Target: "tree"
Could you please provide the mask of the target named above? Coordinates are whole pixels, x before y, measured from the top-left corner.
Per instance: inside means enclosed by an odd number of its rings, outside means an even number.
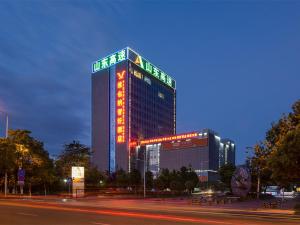
[[[48,152],[44,148],[44,146],[42,142],[36,139],[31,136],[31,131],[17,129],[19,130],[9,130],[9,139],[11,143],[15,146],[15,155],[16,153],[14,172],[16,175],[18,168],[23,168],[26,172],[25,181],[28,185],[30,194],[31,194],[32,185],[39,190],[42,186],[46,195],[47,187],[53,183],[55,178],[54,173],[54,169],[53,162],[50,158]]]
[[[300,153],[299,148],[300,138],[299,134],[300,124],[300,99],[292,105],[292,112],[287,115],[283,115],[281,119],[277,123],[273,123],[271,129],[267,132],[266,139],[266,147],[269,153],[268,155],[267,166],[272,172],[271,178],[279,185],[283,187],[288,186],[292,182],[299,182],[300,179],[299,164]]]
[[[198,185],[199,181],[198,175],[193,171],[191,167],[190,167],[187,169],[186,167],[182,167],[180,171],[180,174],[182,181],[185,185],[186,189],[190,192]]]
[[[189,193],[193,193],[192,192],[195,187],[195,183],[191,180],[187,180],[185,183],[185,187],[188,191]]]
[[[152,189],[153,187],[153,173],[151,171],[147,171],[145,175],[146,177],[146,185],[147,189]]]
[[[170,188],[172,191],[181,192],[184,188],[184,184],[183,184],[178,180],[172,180],[170,183]]]
[[[170,183],[171,179],[169,170],[167,169],[162,169],[162,170],[159,175],[155,182],[156,186],[156,188],[160,188],[158,189],[162,190],[166,189],[170,187]]]
[[[153,182],[155,188],[158,189],[163,190],[169,188],[174,191],[179,192],[181,192],[185,190],[185,189],[189,191],[190,192],[198,185],[199,181],[197,174],[190,168],[185,167],[181,167],[179,171],[175,170],[172,170],[171,172],[167,169],[162,169],[162,170],[157,178]]]
[[[300,127],[300,123],[295,129],[287,132],[275,149],[269,156],[268,166],[272,169],[272,173],[271,177],[282,187],[288,187],[291,182],[296,183],[300,182]]]
[[[86,186],[89,187],[100,187],[105,185],[107,180],[106,178],[96,167],[90,166],[87,170],[86,168],[85,180]]]
[[[0,184],[4,186],[5,180],[5,173],[6,175],[7,173],[8,177],[12,177],[10,175],[14,173],[16,166],[16,150],[15,146],[11,140],[2,138],[0,138]],[[8,184],[9,182],[10,178],[9,180],[8,178]]]
[[[157,190],[163,190],[164,188],[164,186],[161,180],[159,179],[154,179],[153,182],[153,187]]]
[[[137,189],[137,188],[141,183],[141,176],[140,172],[136,169],[134,169],[129,173],[129,177],[130,185],[136,189]]]
[[[122,187],[123,188],[128,187],[130,179],[129,181],[129,177],[130,178],[128,173],[127,173],[122,169],[118,169],[120,170],[117,170],[115,175],[116,177],[116,184],[118,187]]]
[[[84,167],[85,171],[85,183],[87,187],[96,187],[101,186],[100,181],[102,181],[102,185],[107,180],[105,176],[95,167],[91,163],[91,153],[90,148],[83,144],[78,141],[73,141],[70,143],[64,145],[64,149],[55,162],[57,176],[65,179],[71,177],[71,170],[73,166]]]
[[[292,183],[300,182],[300,170],[299,172],[300,152],[299,146],[300,140],[300,99],[292,106],[292,112],[287,115],[283,115],[278,122],[272,124],[272,127],[267,131],[265,141],[259,146],[255,146],[255,153],[252,159],[253,165],[259,168],[258,172],[263,173],[267,170],[270,175],[270,178],[282,187],[285,187]]]
[[[259,195],[261,187],[266,187],[271,181],[271,172],[267,165],[270,152],[265,146],[263,143],[259,143],[254,146],[254,155],[251,160],[250,168],[252,176],[252,180],[255,181],[256,179],[256,186],[257,198],[259,198]]]
[[[186,173],[187,172],[186,167],[182,167],[180,171],[173,170],[170,174],[170,188],[172,191],[181,192],[185,189],[185,185]]]
[[[74,141],[72,142],[64,145],[64,148],[62,152],[58,157],[55,163],[56,165],[56,169],[58,173],[59,176],[63,178],[71,177],[71,170],[72,166],[78,166],[86,168],[84,169],[89,169],[90,167],[90,157],[91,153],[89,148],[78,141]]]
[[[230,163],[226,164],[220,167],[219,172],[221,182],[223,182],[227,188],[230,188],[231,184],[231,179],[234,172],[236,168],[235,166]]]

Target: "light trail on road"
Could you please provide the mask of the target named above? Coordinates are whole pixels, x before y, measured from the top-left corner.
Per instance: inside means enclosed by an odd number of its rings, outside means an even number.
[[[201,207],[188,207],[184,206],[179,208],[173,204],[172,206],[168,205],[138,204],[138,206],[131,206],[131,201],[123,201],[121,205],[126,205],[126,207],[118,205],[113,204],[108,206],[108,204],[101,202],[101,204],[97,203],[96,206],[101,207],[107,208],[112,207],[117,210],[134,210],[141,211],[139,210],[152,211],[162,211],[168,213],[190,213],[196,215],[226,216],[230,215],[239,218],[243,216],[244,220],[247,217],[256,219],[260,218],[261,219],[278,219],[296,221],[300,221],[300,217],[294,217],[294,215],[289,212],[284,215],[282,214],[266,212],[258,210],[248,210],[242,209],[236,210],[228,208],[223,208],[222,210],[218,209],[207,208]],[[73,204],[79,206],[83,203]]]
[[[92,222],[92,224],[99,225],[110,225],[110,224],[98,222]]]
[[[18,215],[29,216],[34,216],[35,217],[39,215],[28,213],[17,213]]]
[[[157,214],[138,213],[136,212],[125,212],[109,210],[105,210],[87,209],[72,208],[47,204],[47,205],[23,203],[1,202],[0,201],[0,205],[14,206],[25,207],[35,208],[42,209],[49,209],[61,211],[77,212],[86,213],[92,213],[104,215],[118,216],[127,217],[140,218],[158,220],[165,220],[177,222],[199,223],[219,224],[228,225],[233,225],[237,223],[229,222],[219,221],[201,218],[186,217],[180,216],[165,215]],[[244,224],[248,224],[250,223],[246,223]]]
[[[124,218],[124,221],[128,221],[131,218],[140,221],[142,225],[147,221],[158,221],[152,224],[159,223],[165,221],[170,221],[170,224],[176,223],[183,224],[194,224],[239,225],[259,225],[264,224],[268,225],[277,224],[299,224],[300,218],[298,217],[290,217],[281,215],[255,214],[223,212],[202,211],[192,210],[184,207],[180,211],[178,207],[175,211],[172,207],[165,206],[163,210],[159,205],[155,210],[154,206],[147,209],[144,207],[132,209],[134,207],[128,206],[127,208],[122,204],[125,207],[112,207],[87,204],[83,205],[78,205],[73,202],[69,205],[65,203],[42,202],[0,201],[0,206],[11,206],[27,208],[32,208],[44,210],[52,210],[58,212],[72,212],[79,215],[89,214],[92,215],[100,215],[107,216],[111,218]],[[109,221],[103,221],[91,220],[91,224],[106,225],[110,225]],[[32,212],[28,211],[28,215]]]

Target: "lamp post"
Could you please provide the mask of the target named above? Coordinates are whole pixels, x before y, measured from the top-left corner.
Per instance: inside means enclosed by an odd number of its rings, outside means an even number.
[[[146,198],[146,171],[147,157],[147,148],[145,145],[144,158],[144,198]]]
[[[259,199],[260,189],[260,183],[261,179],[260,176],[260,167],[258,163],[257,166],[257,199]],[[254,151],[254,148],[252,147],[246,147],[247,151],[245,152],[249,155],[247,157],[249,161],[249,166],[251,166],[250,155],[249,149],[250,150]]]
[[[251,166],[250,151],[254,150],[253,149],[253,147],[247,146],[246,149],[246,165],[250,167]]]
[[[145,159],[136,159],[136,161],[140,161],[143,162],[143,193],[145,199],[146,197],[146,168],[147,158],[146,153],[147,155],[147,150],[145,146],[144,155],[143,154],[144,158]]]
[[[5,137],[7,140],[8,136],[8,113],[3,111],[0,111],[1,113],[5,114],[6,118],[6,124]],[[7,169],[5,166],[5,198],[7,195]],[[7,158],[7,154],[5,154],[6,156]]]

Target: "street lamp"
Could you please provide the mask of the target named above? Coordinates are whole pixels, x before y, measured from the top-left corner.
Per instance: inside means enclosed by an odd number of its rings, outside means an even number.
[[[259,164],[257,164],[257,199],[259,199],[260,189],[260,179],[261,181],[260,176],[260,171]],[[250,146],[246,147],[246,152],[248,155],[248,157],[247,157],[249,161],[249,166],[251,165],[250,160],[250,153],[249,149],[250,150],[254,151],[254,148],[252,147],[248,147]]]
[[[144,198],[146,198],[146,168],[147,164],[146,166],[147,162],[147,146],[145,146],[144,157]]]
[[[71,189],[70,191],[71,187],[70,189],[71,185],[71,179],[72,178],[68,177],[64,179],[63,178],[63,182],[66,184],[68,184],[68,191],[69,197],[71,194]]]
[[[141,159],[137,158],[136,161],[142,161],[143,163],[143,187],[144,191],[143,189],[144,198],[146,198],[146,169],[147,157],[146,153],[147,155],[147,148],[145,145],[144,155],[144,159]]]
[[[8,136],[8,113],[3,111],[0,111],[1,113],[5,114],[6,118],[6,124],[5,137],[7,140]],[[5,198],[7,195],[7,170],[5,166]]]
[[[247,146],[246,149],[245,154],[246,152],[246,164],[249,168],[251,166],[250,151],[254,150],[253,149],[253,147]]]

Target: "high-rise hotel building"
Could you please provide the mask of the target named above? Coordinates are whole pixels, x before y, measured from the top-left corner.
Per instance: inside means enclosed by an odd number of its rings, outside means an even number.
[[[103,171],[113,172],[121,168],[128,171],[130,168],[130,144],[140,140],[159,136],[172,135],[176,134],[176,86],[175,81],[171,77],[156,66],[128,47],[94,62],[92,68],[92,138],[93,164]]]

